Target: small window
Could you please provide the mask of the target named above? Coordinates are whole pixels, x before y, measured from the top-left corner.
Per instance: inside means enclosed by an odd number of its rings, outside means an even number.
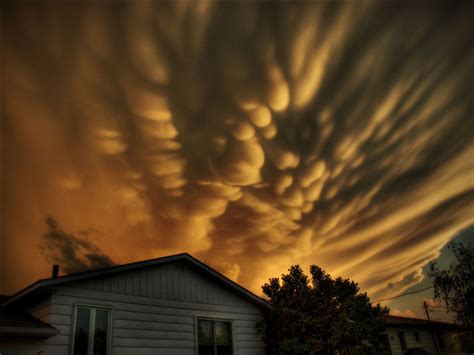
[[[388,334],[382,334],[381,336],[382,350],[383,354],[391,354],[390,342],[389,339]]]
[[[442,337],[440,333],[439,332],[435,332],[435,337],[437,342],[440,349],[443,350],[445,349],[445,345]]]
[[[198,355],[233,355],[232,334],[232,329],[231,322],[227,321],[204,319],[198,319]]]
[[[75,331],[74,338],[73,355],[107,355],[110,347],[110,339],[109,335],[110,329],[110,309],[97,307],[77,306],[76,310],[76,314],[74,327]]]
[[[421,342],[421,337],[419,332],[414,332],[414,335],[416,342]]]
[[[407,349],[407,348],[404,332],[398,332],[398,335],[402,351],[406,351]]]

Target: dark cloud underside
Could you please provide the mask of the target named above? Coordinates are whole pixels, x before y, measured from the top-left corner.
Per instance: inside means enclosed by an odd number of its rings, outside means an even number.
[[[257,292],[263,281],[286,270],[290,264],[318,264],[333,273],[357,279],[365,290],[380,297],[419,282],[422,266],[437,253],[456,231],[474,222],[474,103],[472,96],[474,65],[472,6],[437,3],[413,4],[318,2],[280,2],[242,3],[194,1],[156,2],[143,1],[126,3],[82,2],[41,2],[3,5],[3,91],[2,144],[5,257],[1,264],[6,276],[15,268],[22,277],[6,278],[2,290],[12,290],[37,277],[47,268],[44,260],[40,269],[24,261],[36,253],[44,230],[42,220],[49,213],[57,217],[69,232],[92,226],[100,231],[95,242],[111,259],[93,250],[82,255],[88,266],[135,260],[188,250]],[[81,239],[48,238],[48,243],[79,248]]]

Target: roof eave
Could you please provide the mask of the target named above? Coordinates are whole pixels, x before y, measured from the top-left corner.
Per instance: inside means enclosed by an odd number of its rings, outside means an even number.
[[[424,328],[445,328],[454,329],[458,327],[456,324],[442,322],[436,321],[429,321],[425,320],[427,321],[412,321],[414,322],[406,321],[401,321],[397,322],[385,321],[384,324],[386,327],[390,327],[394,328],[399,327]]]
[[[188,254],[185,254],[187,258],[186,259],[207,273],[210,274],[224,283],[229,287],[236,291],[243,297],[260,307],[266,309],[270,309],[271,307],[267,302],[235,282],[231,280],[225,276],[219,273],[210,267]]]
[[[0,327],[0,337],[9,336],[30,337],[45,338],[49,338],[59,334],[59,330],[53,327],[49,328],[24,327],[10,327]]]
[[[270,309],[271,307],[267,302],[233,281],[213,269],[187,253],[178,254],[132,263],[99,269],[53,278],[45,279],[41,279],[12,296],[1,305],[5,307],[16,302],[22,298],[38,289],[50,286],[60,285],[65,283],[92,277],[104,276],[115,273],[148,266],[183,260],[189,262],[205,273],[212,276],[234,290],[240,295],[261,308]]]
[[[7,300],[0,305],[2,306],[6,306],[10,305],[26,295],[40,288],[45,287],[58,285],[78,280],[100,276],[104,276],[110,274],[131,269],[138,267],[144,267],[158,263],[170,262],[175,259],[177,260],[181,259],[183,255],[190,255],[188,254],[177,254],[175,255],[167,256],[160,258],[147,260],[138,262],[119,265],[98,269],[81,272],[62,276],[54,278],[41,279],[14,294]],[[158,262],[161,258],[163,261]]]

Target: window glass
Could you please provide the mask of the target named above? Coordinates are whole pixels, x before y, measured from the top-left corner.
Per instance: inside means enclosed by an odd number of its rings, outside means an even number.
[[[382,334],[381,337],[382,346],[383,354],[391,354],[391,351],[389,338],[387,334]]]
[[[408,350],[407,349],[405,337],[403,332],[398,332],[398,336],[400,341],[401,349],[404,351]]]
[[[213,321],[209,320],[198,320],[198,332],[199,354],[202,355],[214,355],[214,348]]]
[[[75,338],[74,347],[74,355],[87,355],[88,350],[89,334],[90,320],[91,310],[88,308],[83,308],[81,307],[77,309],[76,322]]]
[[[219,321],[215,321],[214,324],[216,349],[217,355],[232,355],[232,343],[231,326],[230,322]]]
[[[445,346],[444,345],[443,339],[440,333],[436,332],[435,333],[435,337],[437,341],[438,345],[441,350],[444,350]]]
[[[109,311],[106,309],[96,309],[95,319],[94,334],[94,340],[93,355],[106,355],[107,345],[108,322],[109,318]]]
[[[75,331],[73,355],[107,355],[108,343],[110,340],[108,336],[110,325],[110,309],[82,306],[78,306],[76,311],[75,324]]]
[[[414,336],[416,341],[418,342],[422,342],[421,341],[420,333],[418,332],[414,332]]]
[[[231,322],[225,321],[198,319],[198,351],[199,355],[232,355],[232,331]]]

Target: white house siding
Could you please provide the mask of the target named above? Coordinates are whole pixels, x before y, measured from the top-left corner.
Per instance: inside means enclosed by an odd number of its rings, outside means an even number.
[[[69,348],[67,344],[61,346],[57,344],[51,344],[47,341],[42,341],[40,340],[36,341],[28,339],[27,343],[23,340],[6,340],[2,339],[0,342],[0,355],[38,355],[40,351],[44,351],[45,355],[65,355],[69,354]]]
[[[421,347],[433,354],[436,354],[436,350],[431,332],[425,330],[413,328],[399,328],[387,328],[385,332],[388,336],[392,353],[392,355],[401,355],[405,353],[405,351],[402,351],[400,341],[398,336],[398,332],[404,332],[407,348],[407,349]],[[414,332],[418,332],[420,335],[421,341],[417,342],[415,338]]]
[[[235,353],[245,355],[264,354],[264,345],[256,327],[256,322],[261,319],[261,313],[258,307],[238,295],[233,291],[202,275],[184,263],[171,263],[144,268],[55,287],[56,293],[52,296],[48,311],[43,310],[50,324],[61,330],[60,335],[44,341],[46,354],[68,354],[72,334],[74,307],[77,303],[112,307],[112,355],[170,354],[195,354],[196,344],[195,327],[196,317],[202,317],[231,320],[233,325]],[[12,355],[17,353],[4,352]],[[32,354],[27,352],[17,354]]]

